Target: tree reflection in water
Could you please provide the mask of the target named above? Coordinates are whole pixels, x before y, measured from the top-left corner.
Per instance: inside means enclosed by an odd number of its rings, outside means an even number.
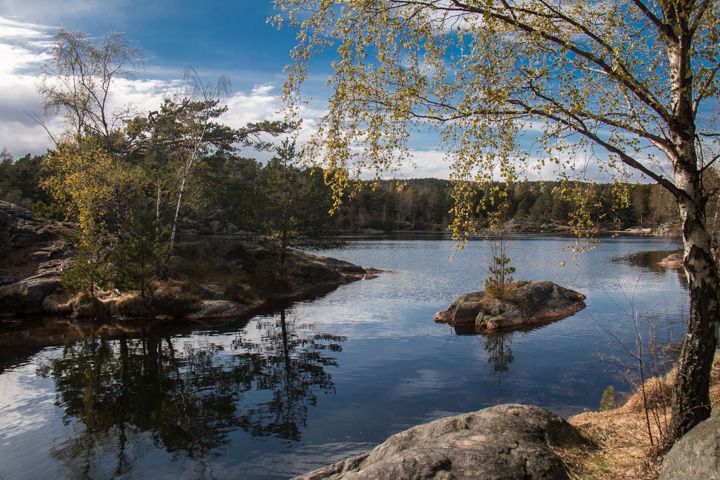
[[[509,365],[514,361],[511,346],[514,331],[496,332],[488,332],[480,334],[476,331],[474,325],[468,326],[456,326],[451,327],[457,335],[470,335],[477,336],[478,340],[483,342],[483,348],[488,353],[487,362],[491,366],[489,376],[497,379],[498,386],[501,386],[503,376],[509,372]]]
[[[241,330],[231,344],[231,352],[225,352],[225,347],[208,339],[197,344],[187,342],[180,348],[169,336],[161,337],[146,332],[139,338],[124,337],[114,340],[98,336],[71,343],[64,348],[62,358],[53,359],[39,367],[38,374],[53,379],[57,393],[56,404],[64,409],[66,424],[72,424],[72,433],[68,439],[58,441],[50,454],[62,462],[71,478],[108,478],[122,476],[131,477],[134,461],[156,448],[170,452],[174,461],[191,460],[194,467],[193,478],[213,477],[208,458],[221,455],[231,432],[241,429],[255,436],[270,436],[297,441],[306,425],[308,408],[316,404],[318,391],[334,392],[334,385],[326,367],[338,365],[333,353],[341,351],[344,337],[315,333],[312,325],[299,322],[282,311],[278,316],[257,322],[261,341],[253,342]],[[271,401],[264,401],[263,390],[271,394]]]
[[[506,374],[509,370],[509,365],[514,359],[510,345],[512,342],[512,332],[501,332],[499,333],[491,333],[487,334],[483,337],[484,341],[484,348],[488,355],[487,361],[492,367],[491,373],[498,378],[498,382],[500,382],[502,375]]]
[[[253,356],[260,360],[256,377],[256,390],[272,390],[272,398],[244,411],[240,416],[241,421],[240,426],[254,436],[274,436],[289,440],[300,440],[301,428],[306,426],[308,407],[316,405],[317,398],[314,392],[321,390],[327,393],[334,392],[334,385],[325,367],[337,365],[337,360],[324,352],[338,352],[342,350],[341,343],[346,337],[323,334],[308,334],[308,325],[298,325],[296,319],[287,320],[284,309],[277,318],[259,322],[257,326],[263,330],[261,343],[252,343],[239,336],[233,343],[234,348],[247,351],[247,355]]]

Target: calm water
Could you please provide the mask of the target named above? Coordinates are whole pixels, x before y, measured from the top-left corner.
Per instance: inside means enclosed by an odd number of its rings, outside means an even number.
[[[528,331],[488,338],[477,335],[457,335],[449,326],[434,324],[431,317],[461,293],[481,289],[489,261],[489,245],[477,240],[448,262],[453,246],[445,235],[354,238],[344,249],[323,253],[364,265],[394,270],[375,279],[348,284],[314,301],[297,304],[284,310],[211,329],[188,325],[146,331],[94,327],[95,336],[66,325],[61,335],[44,320],[26,340],[14,339],[0,354],[0,479],[73,478],[153,478],[283,479],[369,449],[392,434],[418,423],[510,401],[544,406],[566,416],[597,408],[604,389],[613,384],[617,391],[627,391],[623,371],[604,362],[620,351],[617,344],[608,345],[608,331],[630,339],[629,320],[637,317],[644,332],[649,319],[661,341],[673,341],[682,331],[681,314],[686,308],[684,279],[678,272],[653,265],[675,246],[668,239],[608,238],[576,260],[562,249],[570,240],[561,237],[524,235],[512,238],[511,251],[516,279],[548,279],[586,294],[587,309],[567,319]]]

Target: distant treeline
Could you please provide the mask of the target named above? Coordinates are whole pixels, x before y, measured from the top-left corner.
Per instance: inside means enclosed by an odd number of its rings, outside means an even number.
[[[582,207],[588,217],[595,225],[638,226],[652,226],[675,220],[679,217],[672,198],[661,186],[645,184],[598,184],[551,181],[486,185],[470,197],[479,225],[484,226],[491,214],[498,213],[503,221],[519,220],[531,228],[540,229],[550,223],[568,224]],[[343,231],[357,231],[365,229],[392,230],[424,230],[445,229],[453,220],[453,183],[446,180],[426,178],[405,180],[399,183],[394,181],[381,181],[376,185],[366,182],[360,183],[353,198],[343,203],[334,219],[334,227]]]
[[[357,182],[332,216],[331,190],[323,181],[323,171],[288,165],[289,190],[294,198],[292,216],[306,225],[305,230],[331,232],[356,232],[366,230],[444,230],[453,220],[453,185],[450,181],[430,178],[397,181]],[[535,225],[538,229],[549,223],[567,223],[578,208],[578,197],[582,194],[582,205],[596,224],[613,224],[621,226],[653,226],[679,218],[671,196],[661,186],[646,184],[598,184],[549,181],[545,182],[523,182],[509,185],[499,184],[478,191],[473,199],[480,223],[492,213],[501,211],[504,220],[518,220]],[[211,232],[258,231],[267,222],[277,201],[277,187],[272,180],[277,177],[278,165],[273,160],[264,166],[255,159],[242,157],[229,152],[222,152],[205,159],[192,179],[190,200],[183,211],[184,224]],[[66,215],[62,206],[54,203],[52,197],[40,187],[45,157],[28,155],[16,160],[5,152],[0,162],[0,199],[32,209],[39,213],[60,218]]]

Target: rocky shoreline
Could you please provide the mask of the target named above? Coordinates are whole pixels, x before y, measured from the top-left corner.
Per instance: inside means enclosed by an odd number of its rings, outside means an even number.
[[[3,323],[20,321],[38,314],[79,318],[170,320],[175,319],[203,322],[251,315],[274,304],[311,298],[347,283],[376,277],[381,270],[363,267],[339,260],[310,254],[297,250],[288,251],[285,268],[278,268],[278,252],[240,239],[192,238],[178,245],[171,260],[171,276],[154,286],[152,295],[142,297],[138,292],[113,289],[97,292],[96,297],[70,296],[65,292],[61,280],[61,272],[73,263],[77,232],[71,223],[37,221],[31,212],[6,202],[0,202],[0,233],[4,234],[0,262],[0,317]]]
[[[157,296],[142,298],[138,292],[122,292],[115,289],[101,292],[93,299],[78,297],[68,298],[62,286],[59,270],[50,270],[2,287],[0,294],[0,318],[15,319],[41,314],[59,316],[71,316],[77,318],[114,318],[119,319],[142,318],[162,320],[180,319],[201,322],[247,316],[274,304],[300,300],[320,295],[341,285],[360,280],[375,278],[382,270],[361,267],[350,263],[297,251],[290,253],[294,267],[310,268],[316,276],[309,275],[301,284],[292,285],[270,293],[250,293],[246,295],[247,300],[240,301],[224,298],[227,287],[212,283],[204,283],[193,287],[201,293],[194,293],[195,299],[190,302],[188,313],[177,314],[174,307],[169,311],[158,307]],[[177,289],[163,295],[183,297],[185,293],[179,285]],[[173,298],[165,298],[166,302]]]
[[[599,231],[583,232],[589,235],[600,234],[615,234],[635,236],[670,237],[676,237],[681,235],[680,230],[680,223],[676,221],[674,222],[667,222],[650,227],[634,226],[618,230],[618,225],[611,223],[606,223],[598,226]],[[556,221],[551,221],[539,224],[533,220],[528,216],[520,216],[512,219],[503,225],[503,231],[507,233],[546,233],[576,235],[576,229],[567,223]]]

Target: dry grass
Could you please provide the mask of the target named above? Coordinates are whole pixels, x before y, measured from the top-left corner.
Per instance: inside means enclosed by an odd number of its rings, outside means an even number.
[[[150,305],[158,313],[178,318],[190,312],[197,311],[200,307],[200,298],[193,290],[193,286],[187,283],[169,280],[158,282],[154,291],[150,299]]]
[[[503,286],[502,292],[495,291],[492,289],[485,288],[484,293],[484,298],[490,299],[494,299],[505,300],[512,302],[517,302],[517,298],[514,292],[519,288],[532,282],[523,280],[522,280],[508,283]]]
[[[105,302],[107,308],[112,316],[121,317],[149,317],[152,313],[148,305],[148,301],[140,296],[138,293],[127,293],[127,292],[115,298],[110,299]]]
[[[657,440],[660,436],[658,425],[664,428],[670,421],[669,411],[662,400],[669,397],[675,377],[675,372],[671,371],[667,376],[660,379],[654,378],[646,381],[645,396],[650,409],[651,427],[656,444],[651,446],[644,407],[643,393],[640,389],[632,395],[623,406],[613,410],[600,412],[586,412],[567,420],[593,442],[596,448],[569,448],[556,451],[569,467],[573,479],[622,480],[626,479],[649,480],[657,478],[661,461],[656,454]],[[720,354],[716,354],[713,369],[710,396],[714,409],[720,404]]]
[[[72,300],[73,306],[73,317],[78,318],[101,318],[106,316],[106,314],[103,302],[99,299],[91,296],[83,295],[79,295]]]
[[[53,293],[44,299],[42,305],[42,310],[44,312],[56,315],[68,315],[72,313],[73,307],[71,300],[68,300],[67,296],[63,293]]]
[[[0,287],[0,312],[6,312],[21,311],[25,306],[25,296],[19,284],[13,284],[15,285],[3,286]]]

